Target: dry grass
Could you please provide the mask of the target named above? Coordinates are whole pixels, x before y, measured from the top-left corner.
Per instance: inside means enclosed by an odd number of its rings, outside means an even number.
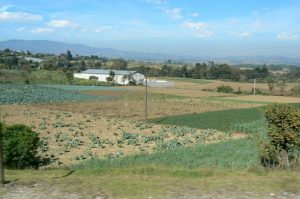
[[[244,96],[240,96],[230,97],[226,97],[223,99],[236,100],[249,101],[262,102],[279,103],[300,103],[300,98],[298,97],[294,97],[278,96],[274,96],[256,95],[248,95]]]
[[[226,85],[231,86],[234,90],[238,90],[239,89],[242,91],[247,92],[251,92],[253,87],[253,83],[247,83],[235,82],[231,82],[215,81],[214,83],[199,85],[199,88],[203,89],[207,89],[216,90],[216,88],[222,85]],[[266,83],[257,83],[256,86],[257,89],[264,91],[268,91],[268,84]],[[287,91],[291,90],[297,83],[289,83],[285,84],[287,85],[285,89]],[[279,89],[275,84],[274,91],[278,93]]]
[[[150,93],[148,103],[148,117],[153,118],[190,113],[199,113],[211,111],[224,110],[235,108],[245,108],[256,107],[260,104],[255,104],[239,103],[227,101],[226,102],[220,101],[210,101],[203,98],[155,98],[157,97],[152,98]],[[118,117],[124,119],[128,119],[139,120],[144,119],[145,102],[143,98],[139,99],[122,98],[124,99],[117,100],[97,102],[66,103],[42,105],[35,105],[35,106],[47,109],[89,114],[90,113],[95,113],[99,114],[104,117]]]

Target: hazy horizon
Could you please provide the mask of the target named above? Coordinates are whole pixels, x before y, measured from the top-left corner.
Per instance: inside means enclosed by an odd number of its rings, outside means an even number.
[[[300,49],[300,0],[275,1],[277,0],[245,1],[230,0],[225,2],[216,0],[203,2],[195,1],[184,2],[177,0],[103,0],[99,1],[93,0],[88,2],[80,0],[75,1],[63,0],[53,3],[53,1],[41,1],[37,2],[30,0],[5,0],[0,2],[0,27],[1,33],[0,40],[22,39],[29,40],[47,40],[81,44],[99,48],[113,48],[121,50],[151,53],[159,53],[177,55],[204,56],[214,57],[272,55],[292,57],[299,57]]]

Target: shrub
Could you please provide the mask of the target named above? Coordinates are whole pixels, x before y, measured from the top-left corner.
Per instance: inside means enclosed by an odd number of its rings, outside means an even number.
[[[217,87],[217,91],[219,92],[226,93],[232,93],[233,92],[233,88],[229,86],[222,85],[222,86]]]
[[[268,125],[268,136],[270,140],[269,144],[265,143],[261,151],[261,159],[264,165],[266,162],[270,163],[285,167],[289,167],[291,162],[296,162],[299,160],[300,136],[300,110],[289,105],[281,105],[277,104],[267,107],[265,112]]]
[[[270,138],[273,145],[285,150],[287,150],[292,146],[300,146],[300,110],[289,105],[277,105],[277,104],[268,107],[265,112],[266,114],[266,118],[269,125],[269,130],[268,135]]]
[[[28,127],[24,125],[18,125],[4,126],[3,130],[3,147],[4,165],[8,168],[18,169],[31,168],[37,168],[39,163],[39,158],[37,154],[37,150],[39,146],[39,138],[37,133],[33,131]]]
[[[300,85],[297,85],[295,86],[291,89],[292,95],[299,96],[300,96]]]

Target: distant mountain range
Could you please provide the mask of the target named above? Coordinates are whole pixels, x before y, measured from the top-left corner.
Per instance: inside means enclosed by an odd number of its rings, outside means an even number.
[[[71,51],[73,55],[79,54],[80,55],[97,55],[102,57],[115,58],[120,58],[140,60],[151,61],[164,61],[169,59],[178,61],[205,62],[210,60],[219,63],[242,64],[277,64],[296,65],[300,65],[300,58],[294,58],[279,56],[243,56],[227,57],[219,58],[194,56],[178,55],[172,55],[156,53],[145,53],[126,51],[119,50],[111,48],[99,48],[91,47],[81,44],[71,44],[62,42],[43,40],[8,40],[6,41],[0,41],[0,49],[8,48],[12,50],[18,51],[22,51],[26,50],[35,53],[46,53],[57,54],[66,53],[67,49]]]
[[[123,51],[111,48],[97,48],[91,47],[81,44],[72,44],[61,42],[45,40],[10,40],[6,41],[0,41],[0,49],[8,48],[12,50],[18,51],[22,51],[26,50],[35,53],[46,53],[57,54],[66,53],[67,49],[71,51],[73,55],[97,55],[102,57],[115,58],[137,59],[156,60],[160,60],[169,59],[166,55],[153,53],[141,53],[137,52]]]

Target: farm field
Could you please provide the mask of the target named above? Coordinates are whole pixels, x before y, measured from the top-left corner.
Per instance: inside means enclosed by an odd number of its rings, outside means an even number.
[[[298,184],[282,184],[292,182],[300,182],[300,176],[291,174],[287,175],[280,171],[263,171],[259,164],[259,156],[258,147],[260,138],[259,133],[265,133],[266,125],[261,111],[265,105],[275,102],[299,103],[299,97],[245,96],[205,91],[203,89],[226,83],[214,81],[189,81],[173,79],[175,86],[171,88],[148,88],[148,122],[144,123],[145,88],[140,86],[101,87],[97,86],[53,85],[14,85],[0,84],[1,92],[0,101],[1,121],[7,124],[21,123],[32,127],[39,135],[42,145],[38,153],[48,162],[38,171],[27,170],[23,173],[7,171],[7,178],[13,182],[6,187],[4,198],[22,193],[36,197],[50,187],[54,190],[52,194],[62,194],[62,186],[67,198],[94,198],[98,197],[107,198],[150,198],[170,198],[225,197],[238,198],[242,194],[251,197],[269,197],[271,192],[279,196],[286,191],[292,196],[299,194]],[[73,186],[67,187],[74,179],[79,179]],[[248,180],[254,183],[247,188]],[[222,180],[217,176],[223,176]]]
[[[240,96],[228,97],[224,97],[224,99],[232,100],[245,101],[261,102],[278,103],[300,103],[300,99],[299,97],[295,97],[279,96],[274,96],[256,95],[250,95],[245,96]]]
[[[248,124],[252,122],[263,120],[262,110],[255,108],[250,108],[248,109],[234,109],[219,111],[215,111],[207,112],[196,114],[191,114],[172,116],[161,118],[154,119],[153,122],[161,124],[175,125],[185,125],[190,127],[197,128],[208,129],[206,128],[217,129],[223,131],[232,131],[237,124],[241,124],[246,123]],[[253,127],[255,127],[255,123],[254,125]]]
[[[46,158],[51,157],[51,166],[66,165],[83,160],[90,159],[97,157],[106,158],[114,158],[130,154],[145,152],[163,151],[180,147],[202,143],[208,143],[237,138],[244,137],[244,134],[229,134],[214,130],[203,130],[187,127],[165,126],[160,125],[146,124],[142,121],[121,120],[117,118],[106,118],[95,112],[91,114],[84,114],[61,111],[56,111],[25,105],[12,105],[3,107],[1,111],[2,121],[8,124],[12,124],[16,121],[21,124],[25,124],[32,127],[39,134],[42,139],[43,146],[40,153]]]
[[[69,92],[70,88],[65,89],[59,88],[55,88],[48,86],[20,84],[0,84],[0,89],[1,93],[0,98],[0,104],[20,104],[43,103],[53,103],[77,101],[83,101],[104,100],[109,98],[106,96],[98,96],[86,95],[79,93]]]

